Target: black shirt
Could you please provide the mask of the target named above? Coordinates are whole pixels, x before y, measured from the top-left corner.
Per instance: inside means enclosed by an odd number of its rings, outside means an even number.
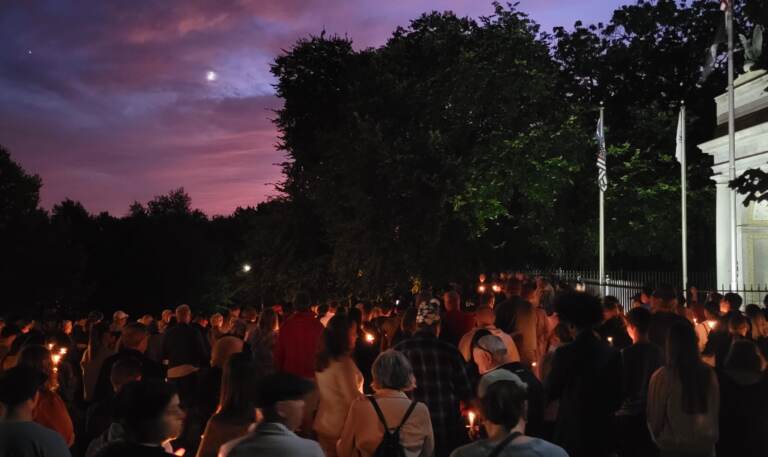
[[[623,415],[643,415],[645,411],[649,380],[652,375],[662,364],[663,356],[661,349],[652,343],[640,342],[622,350],[622,405],[619,413]]]
[[[745,457],[764,457],[768,451],[768,394],[768,374],[764,373],[759,377],[725,371],[718,371],[718,377],[721,397],[720,406],[720,436],[717,445],[717,455]]]
[[[686,318],[674,313],[666,311],[659,311],[652,314],[649,327],[649,338],[650,342],[656,345],[664,351],[666,347],[666,343],[669,331],[674,324],[679,323],[685,323],[692,325]]]
[[[188,324],[178,324],[166,330],[162,350],[162,360],[168,360],[168,367],[171,368],[183,365],[191,365],[197,367],[205,366],[208,363],[209,357],[204,339],[200,331]]]

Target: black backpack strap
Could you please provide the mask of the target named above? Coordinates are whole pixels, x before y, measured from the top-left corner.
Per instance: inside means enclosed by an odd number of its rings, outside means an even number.
[[[417,401],[413,400],[409,406],[399,426],[395,429],[394,433],[399,433],[400,430],[405,423],[408,419],[417,405]]]
[[[514,440],[520,436],[522,436],[522,432],[512,432],[502,441],[495,447],[487,457],[498,457],[507,446],[509,444]]]
[[[380,421],[384,427],[385,433],[389,433],[389,428],[387,424],[383,414],[374,396],[369,396],[366,398],[368,398],[377,414]]]

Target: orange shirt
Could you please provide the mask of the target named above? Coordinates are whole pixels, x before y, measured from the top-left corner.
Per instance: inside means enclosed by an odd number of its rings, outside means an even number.
[[[37,423],[58,432],[64,439],[68,447],[72,446],[75,438],[73,424],[64,402],[57,393],[45,390],[40,392],[38,402],[33,413],[33,420]]]

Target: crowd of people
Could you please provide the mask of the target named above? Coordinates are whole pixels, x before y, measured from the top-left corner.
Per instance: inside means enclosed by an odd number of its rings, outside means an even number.
[[[307,293],[297,293],[291,303],[262,308],[231,306],[226,313],[196,314],[187,304],[163,311],[159,317],[116,311],[109,320],[96,310],[81,319],[68,320],[51,311],[38,320],[6,316],[0,324],[0,457],[103,457],[184,455],[201,457],[322,456],[551,457],[768,456],[768,325],[766,305],[744,304],[737,293],[699,295],[695,290],[680,293],[669,286],[646,287],[628,304],[609,296],[601,298],[546,278],[505,274],[488,278],[481,274],[479,287],[467,293],[454,285],[439,291],[426,290],[393,303],[314,303]]]

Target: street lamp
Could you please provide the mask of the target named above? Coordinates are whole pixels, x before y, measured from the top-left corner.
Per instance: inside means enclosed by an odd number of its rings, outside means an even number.
[[[252,268],[251,265],[246,263],[242,266],[242,270],[244,273],[248,273]]]

